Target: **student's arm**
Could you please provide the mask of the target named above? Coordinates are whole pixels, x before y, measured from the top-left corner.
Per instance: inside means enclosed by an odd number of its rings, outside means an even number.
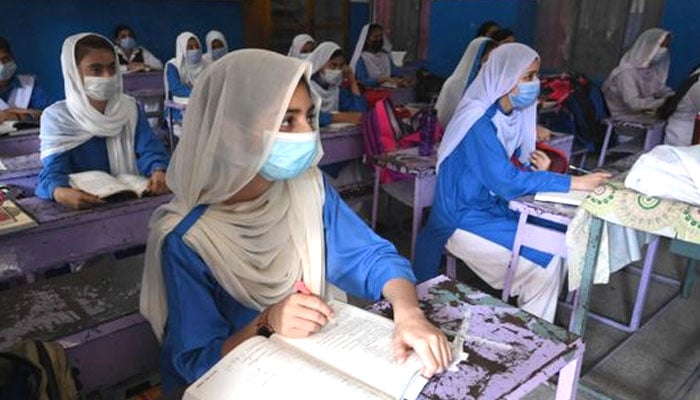
[[[142,47],[142,52],[144,59],[144,64],[151,69],[156,70],[161,70],[163,69],[163,65],[161,61],[157,58],[149,51],[146,49]]]
[[[656,109],[662,105],[665,100],[664,98],[642,97],[639,90],[636,76],[630,71],[623,71],[618,78],[618,86],[622,100],[630,109],[636,112],[641,112],[645,110],[651,110]]]
[[[341,87],[339,95],[339,111],[350,112],[365,112],[367,109],[367,105],[364,97],[358,94],[355,94],[347,88]]]
[[[71,165],[69,151],[62,153],[52,155],[42,159],[42,168],[38,176],[37,187],[35,191],[36,196],[44,199],[53,200],[53,194],[56,188],[63,187],[70,188],[68,175],[71,173]]]
[[[688,97],[691,106],[693,111],[693,114],[697,115],[700,111],[700,81],[698,81],[689,89],[685,96]]]
[[[474,173],[474,178],[499,197],[508,201],[529,194],[533,194],[539,191],[567,192],[571,186],[571,176],[544,171],[525,172],[520,170],[512,164],[503,147],[497,138],[496,130],[491,122],[481,119],[474,125],[455,151],[459,152],[458,156],[463,158]]]
[[[360,57],[357,62],[355,73],[357,80],[362,86],[367,87],[378,87],[381,83],[376,79],[370,78],[369,74],[365,65],[364,60]]]
[[[35,81],[34,85],[30,99],[29,108],[31,109],[42,110],[46,108],[51,105],[54,101],[43,89],[39,84]]]
[[[166,64],[166,74],[168,83],[168,87],[170,92],[173,96],[182,97],[189,97],[191,92],[191,88],[184,84],[181,80],[178,72],[176,67],[171,64]]]
[[[321,127],[326,126],[332,123],[333,121],[333,114],[329,112],[320,111],[319,116],[319,124]]]
[[[161,140],[157,137],[148,123],[148,120],[141,105],[137,105],[138,111],[138,117],[135,135],[135,147],[137,167],[142,175],[150,177],[155,170],[166,170],[169,163],[169,158]]]

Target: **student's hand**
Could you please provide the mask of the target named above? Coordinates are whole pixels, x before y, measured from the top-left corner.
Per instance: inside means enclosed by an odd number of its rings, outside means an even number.
[[[552,131],[543,126],[538,124],[536,127],[537,142],[542,141],[550,140],[550,139],[552,135]]]
[[[581,176],[573,176],[571,179],[571,189],[575,190],[592,191],[598,187],[607,183],[612,176],[612,174],[605,172],[596,172]]]
[[[327,323],[329,319],[334,317],[334,311],[322,299],[315,295],[308,295],[297,293],[290,295],[283,300],[271,307],[268,316],[268,321],[275,332],[287,337],[297,338],[306,337],[319,330]]]
[[[444,372],[452,359],[451,349],[444,334],[430,323],[425,317],[420,309],[416,307],[413,311],[407,313],[403,311],[401,319],[395,319],[395,327],[392,344],[394,356],[399,363],[405,362],[411,349],[414,351],[423,364],[422,375],[429,378],[438,373]]]
[[[127,70],[131,72],[135,72],[144,71],[148,68],[146,66],[144,63],[136,62],[132,62],[127,65]]]
[[[151,174],[147,188],[147,192],[154,195],[160,195],[165,194],[171,192],[167,186],[166,181],[166,175],[164,171],[160,170],[157,170]]]
[[[73,188],[63,187],[59,187],[54,190],[53,195],[54,200],[58,203],[74,209],[84,209],[92,207],[106,203],[96,196],[87,193]]]
[[[332,122],[339,122],[357,124],[361,124],[362,113],[358,112],[338,112],[332,114]]]
[[[34,109],[26,109],[18,108],[12,107],[14,108],[9,108],[0,112],[0,122],[16,120],[19,121],[30,119],[31,120],[37,120],[40,118],[42,111]]]
[[[343,72],[344,79],[348,80],[349,83],[353,83],[356,79],[355,74],[350,65],[344,65],[342,70]]]
[[[530,162],[532,165],[532,169],[536,171],[547,171],[551,164],[551,159],[547,155],[547,154],[540,150],[535,150],[530,156]]]

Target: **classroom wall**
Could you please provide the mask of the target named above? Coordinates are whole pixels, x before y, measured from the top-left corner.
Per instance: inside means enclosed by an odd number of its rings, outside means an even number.
[[[216,29],[223,32],[231,49],[242,48],[242,10],[239,2],[217,0],[149,0],[60,0],[3,0],[2,14],[3,22],[0,26],[0,35],[5,37],[11,42],[20,72],[30,72],[37,75],[44,89],[56,99],[63,99],[63,83],[60,66],[60,51],[63,40],[71,34],[87,31],[99,32],[112,40],[114,27],[121,23],[130,24],[137,34],[137,41],[165,62],[174,56],[175,40],[178,33],[188,30],[198,35],[201,41],[210,29]]]
[[[368,1],[350,1],[350,39],[349,48],[345,50],[349,53],[350,57],[351,56],[360,34],[362,27],[369,22],[370,10]]]
[[[518,41],[529,45],[533,45],[536,19],[537,0],[435,0],[431,5],[431,10],[428,49],[428,67],[431,72],[444,77],[449,76],[456,66],[469,42],[473,39],[477,29],[485,20],[496,20],[502,27],[511,29],[516,33]]]
[[[671,55],[671,63],[668,83],[673,87],[677,87],[689,73],[691,68],[700,62],[700,47],[698,47],[698,40],[700,37],[700,26],[697,22],[700,17],[700,2],[697,0],[674,0],[670,1],[666,1],[661,24],[662,27],[672,32],[673,38],[670,49]]]

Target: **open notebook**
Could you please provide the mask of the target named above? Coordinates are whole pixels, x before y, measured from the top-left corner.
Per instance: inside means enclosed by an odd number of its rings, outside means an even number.
[[[571,190],[567,192],[537,192],[534,197],[534,200],[538,201],[551,202],[570,205],[577,206],[581,205],[586,198],[590,192],[586,191],[575,190]]]
[[[121,174],[117,176],[113,176],[103,171],[86,171],[69,175],[69,182],[70,186],[96,196],[102,199],[125,198],[140,198],[146,193],[149,181],[147,177],[125,174]]]
[[[258,336],[249,339],[234,349],[187,389],[182,400],[221,400],[249,398],[268,399],[348,399],[416,399],[428,380],[420,375],[421,363],[414,353],[402,366],[394,361],[391,344],[394,325],[392,321],[372,313],[338,301],[331,301],[330,305],[335,311],[336,321],[329,324],[320,331],[306,338],[294,339],[274,335],[269,338]]]
[[[4,200],[0,206],[0,235],[26,229],[37,225],[37,223],[11,200]]]

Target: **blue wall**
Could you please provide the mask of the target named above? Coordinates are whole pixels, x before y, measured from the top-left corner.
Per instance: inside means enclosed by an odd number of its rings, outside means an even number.
[[[698,41],[700,38],[700,24],[697,23],[700,16],[700,2],[697,0],[673,0],[666,1],[662,21],[662,27],[672,32],[673,36],[671,47],[671,63],[668,84],[673,87],[677,87],[689,73],[691,68],[700,62],[700,47],[698,47]]]
[[[431,72],[446,77],[450,75],[456,66],[468,44],[474,37],[477,29],[485,20],[495,20],[503,27],[515,31],[518,41],[529,45],[533,45],[536,19],[536,0],[436,0],[431,4],[430,30],[428,48],[428,66]]]
[[[223,32],[231,49],[242,48],[242,11],[239,3],[230,1],[184,0],[155,1],[131,0],[3,0],[2,15],[4,21],[0,25],[0,35],[10,40],[17,62],[19,71],[37,74],[41,84],[55,99],[63,99],[63,83],[60,67],[60,51],[63,40],[71,34],[87,31],[100,32],[112,40],[114,27],[121,23],[131,25],[136,33],[138,42],[152,52],[164,62],[174,56],[175,38],[182,31],[189,30],[198,35],[201,41],[210,29],[216,29]]]
[[[350,41],[349,45],[351,47],[345,50],[351,58],[362,27],[369,22],[369,3],[359,2],[350,2]]]

